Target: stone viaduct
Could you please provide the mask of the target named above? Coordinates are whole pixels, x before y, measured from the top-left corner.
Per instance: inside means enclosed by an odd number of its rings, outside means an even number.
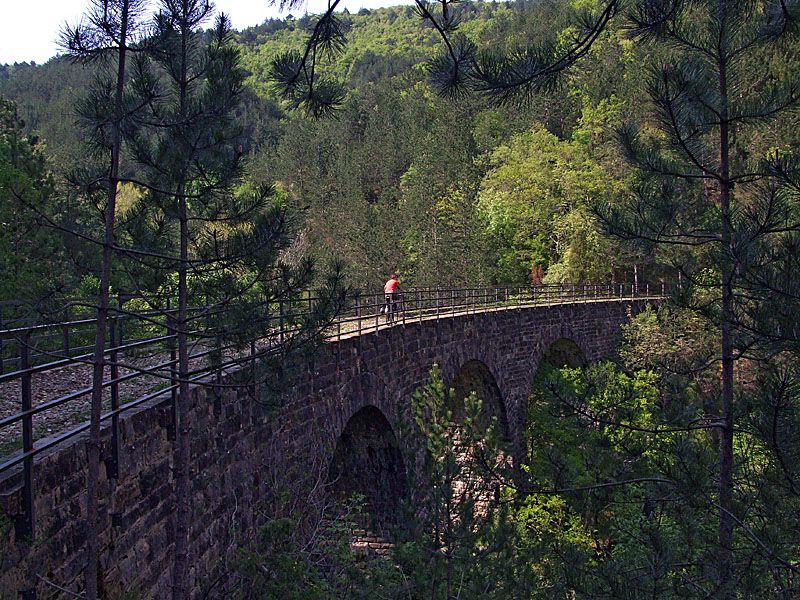
[[[527,399],[538,364],[548,352],[558,355],[557,362],[594,361],[613,351],[629,312],[642,310],[643,300],[599,300],[560,305],[499,309],[414,322],[326,343],[312,355],[295,360],[279,378],[283,383],[270,389],[236,384],[236,374],[229,375],[223,388],[194,387],[191,400],[191,482],[190,578],[193,598],[202,596],[241,542],[256,529],[264,512],[279,512],[287,497],[275,490],[305,489],[294,501],[307,501],[324,480],[337,480],[335,485],[363,489],[370,504],[402,495],[405,484],[404,450],[396,434],[409,411],[411,394],[427,380],[431,364],[439,363],[446,383],[463,392],[473,389],[488,399],[514,445],[519,444],[527,417]],[[139,590],[148,598],[170,597],[174,497],[172,489],[169,398],[165,396],[132,410],[122,418],[119,475],[115,480],[101,474],[101,587],[109,597],[123,590]],[[44,580],[72,590],[82,589],[84,527],[81,514],[85,496],[85,446],[80,436],[40,456],[36,463],[36,534],[32,542],[15,538],[14,517],[21,512],[20,473],[11,473],[0,480],[0,599],[18,598],[21,591],[37,589],[39,598],[60,597]]]

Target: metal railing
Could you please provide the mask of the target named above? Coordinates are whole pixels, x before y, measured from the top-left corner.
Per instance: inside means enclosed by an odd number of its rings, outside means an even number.
[[[666,284],[659,282],[655,288],[646,283],[637,289],[631,284],[573,284],[515,287],[429,288],[412,289],[400,292],[396,300],[397,306],[392,323],[387,323],[387,315],[380,310],[386,306],[385,294],[354,295],[348,298],[336,322],[326,336],[330,339],[339,339],[343,336],[378,330],[382,327],[436,318],[503,309],[607,300],[620,300],[638,298],[659,298],[666,294]]]
[[[89,429],[86,411],[91,394],[91,361],[96,318],[86,317],[36,324],[17,318],[11,326],[0,330],[0,475],[22,464],[22,514],[17,516],[17,536],[32,537],[34,533],[33,469],[35,456]],[[345,299],[337,318],[323,330],[324,338],[333,340],[415,322],[481,312],[507,310],[533,306],[663,297],[667,291],[662,283],[652,292],[649,285],[636,289],[630,284],[582,284],[517,287],[429,289],[407,289],[396,296],[396,311],[388,316],[382,309],[387,307],[384,293],[351,295]],[[162,309],[130,310],[120,300],[108,321],[102,421],[110,424],[110,458],[105,462],[109,478],[119,477],[119,419],[121,414],[162,395],[169,394],[175,412],[178,386],[176,312],[166,300]],[[187,335],[191,342],[189,381],[221,385],[223,371],[249,365],[255,383],[255,363],[265,349],[279,351],[313,314],[319,299],[306,292],[290,300],[256,304],[259,333],[245,342],[227,343],[213,325],[224,308],[209,306],[191,309],[186,323]],[[68,368],[84,369],[87,384],[34,397],[34,382]],[[56,432],[51,431],[54,412],[78,404],[77,412]],[[67,306],[63,315],[87,314],[88,305],[75,302]],[[148,388],[126,386],[146,380]],[[37,431],[37,422],[46,425]],[[15,403],[20,409],[9,410]]]

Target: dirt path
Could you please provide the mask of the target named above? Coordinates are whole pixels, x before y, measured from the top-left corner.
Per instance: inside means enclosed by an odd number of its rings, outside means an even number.
[[[82,395],[33,416],[34,440],[63,432],[88,419],[92,379],[92,366],[88,364],[74,364],[60,368],[34,374],[31,379],[32,403],[34,407],[77,391],[86,390]],[[119,384],[120,405],[169,385],[168,381],[156,375],[141,374]],[[21,411],[21,380],[0,383],[0,418],[8,417]],[[121,363],[128,364],[135,368],[119,368],[119,375],[123,376],[141,369],[152,367],[169,360],[169,351],[162,351],[146,356],[126,356],[120,359]],[[0,430],[0,457],[21,447],[22,424],[18,422]],[[110,386],[104,389],[103,412],[111,410]],[[110,378],[110,370],[106,368],[105,379]]]

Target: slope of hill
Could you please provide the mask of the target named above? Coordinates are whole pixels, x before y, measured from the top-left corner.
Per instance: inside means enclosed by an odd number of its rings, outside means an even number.
[[[348,43],[341,56],[327,68],[331,73],[355,87],[374,81],[403,74],[414,65],[422,62],[434,52],[438,41],[434,30],[423,26],[411,6],[397,6],[352,14],[344,13],[340,16],[348,30]],[[67,59],[57,57],[41,65],[0,66],[0,95],[15,102],[26,125],[26,132],[43,138],[48,144],[49,151],[59,165],[69,164],[69,155],[77,151],[75,144],[80,136],[75,125],[75,104],[95,76],[94,68],[70,63]],[[303,47],[304,39],[313,24],[313,15],[295,19],[269,20],[261,25],[248,28],[236,33],[236,38],[242,49],[243,64],[251,73],[247,83],[262,98],[272,98],[268,74],[272,59],[282,52]],[[462,32],[476,38],[489,39],[493,31],[496,38],[499,23],[510,16],[511,9],[505,5],[476,3],[467,3],[461,10],[463,15]]]

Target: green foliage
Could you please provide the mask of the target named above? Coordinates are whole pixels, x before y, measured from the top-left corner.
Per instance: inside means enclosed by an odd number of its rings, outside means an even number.
[[[241,593],[242,598],[278,598],[312,600],[330,598],[332,590],[321,574],[315,569],[310,557],[304,555],[302,549],[291,536],[296,524],[288,518],[272,520],[260,530],[257,542],[254,547],[241,550],[237,568],[240,577],[247,582]],[[332,540],[334,546],[332,554],[336,555],[349,552],[348,539]]]
[[[9,530],[11,526],[11,522],[7,515],[6,515],[4,511],[0,510],[0,538],[4,539]]]
[[[287,193],[290,208],[301,209],[304,246],[316,257],[340,256],[355,286],[371,290],[392,270],[400,271],[405,285],[526,283],[536,262],[536,279],[544,267],[555,267],[549,281],[604,279],[627,259],[597,233],[597,224],[586,210],[566,216],[592,198],[620,194],[620,184],[611,181],[625,176],[608,150],[609,128],[629,99],[613,97],[610,84],[598,90],[591,79],[574,78],[577,89],[559,91],[552,97],[537,96],[524,108],[509,106],[487,108],[478,98],[449,102],[435,96],[421,66],[438,40],[434,28],[420,26],[419,18],[409,6],[339,15],[337,26],[350,41],[331,62],[320,55],[315,66],[328,77],[350,83],[336,121],[312,122],[279,109],[288,107],[271,88],[269,72],[276,57],[303,50],[305,36],[317,22],[315,17],[274,21],[238,33],[248,91],[235,121],[243,129],[242,150],[252,149],[251,176],[262,184],[277,185]],[[453,8],[459,31],[474,42],[512,49],[531,37],[553,38],[567,22],[567,4],[555,1],[526,6],[467,3]],[[517,200],[480,199],[481,178],[488,191],[521,177],[519,169],[540,169],[538,190],[548,189],[547,179],[569,162],[573,181],[557,182],[556,206],[523,187]],[[558,143],[544,147],[537,157],[518,158],[515,168],[503,170],[490,153],[519,145],[512,136],[541,122]],[[24,87],[32,76],[27,69],[12,75],[4,85],[30,105]],[[39,132],[55,131],[56,103],[37,120]],[[61,82],[84,76],[75,71],[52,82],[54,101],[62,97]],[[146,270],[135,275],[153,290],[160,285]],[[34,72],[42,79],[49,70],[69,68],[54,61]],[[68,150],[60,135],[55,139],[59,155],[80,155]],[[610,47],[623,47],[614,36],[605,43]],[[58,118],[58,126],[69,127],[70,121]],[[629,63],[610,62],[624,71]]]
[[[0,94],[16,103],[25,123],[23,132],[27,136],[35,135],[47,143],[47,157],[53,169],[64,173],[81,160],[83,153],[80,142],[74,109],[84,90],[91,85],[93,79],[98,74],[94,66],[82,66],[72,63],[66,58],[51,59],[46,64],[13,69],[7,79],[0,79]]]
[[[413,394],[412,401],[413,426],[406,441],[422,460],[413,491],[415,518],[410,525],[410,541],[398,545],[394,558],[407,579],[413,597],[506,598],[521,591],[508,577],[513,567],[504,561],[514,546],[509,543],[511,531],[505,505],[498,501],[503,491],[499,482],[507,476],[510,466],[503,452],[496,418],[487,425],[481,400],[472,392],[465,398],[457,398],[455,392],[446,388],[437,365],[430,370],[430,380]]]
[[[591,155],[591,130],[587,128],[576,131],[573,141],[563,141],[540,127],[513,137],[509,144],[499,146],[493,151],[489,170],[481,183],[478,208],[497,267],[495,278],[498,282],[517,284],[525,282],[537,267],[546,270],[545,282],[601,282],[610,274],[615,262],[611,244],[601,233],[598,225],[587,210],[592,201],[609,201],[622,190],[622,184],[611,176]]]
[[[44,296],[66,285],[66,253],[61,237],[52,230],[42,226],[46,221],[42,216],[58,210],[53,176],[47,168],[45,154],[35,137],[28,137],[23,134],[24,123],[18,118],[16,105],[0,97],[0,221],[3,231],[0,241],[0,277],[4,283],[0,292],[0,300],[20,300],[39,301]]]
[[[239,599],[258,599],[269,600],[277,598],[296,600],[365,600],[376,597],[401,598],[404,584],[401,572],[387,559],[378,557],[368,558],[355,554],[350,545],[358,516],[358,499],[353,499],[346,505],[343,516],[321,522],[316,526],[313,539],[306,539],[300,534],[303,530],[295,517],[275,517],[261,527],[254,542],[240,549],[234,565],[235,573],[228,585],[228,597]]]
[[[609,363],[585,369],[541,368],[530,403],[528,450],[522,480],[506,474],[496,428],[484,429],[480,398],[455,399],[437,371],[413,401],[420,471],[414,497],[421,508],[389,562],[360,563],[349,551],[349,529],[335,530],[312,552],[298,539],[294,517],[273,520],[241,559],[249,592],[259,597],[660,598],[700,598],[716,594],[720,427],[720,280],[725,268],[734,282],[736,311],[726,320],[736,331],[737,364],[732,436],[738,594],[743,598],[790,597],[796,587],[798,488],[797,277],[798,111],[785,111],[765,126],[764,116],[796,101],[797,43],[777,40],[778,33],[796,35],[796,3],[624,2],[626,24],[611,21],[572,72],[534,82],[524,78],[585,34],[568,17],[574,8],[588,13],[608,3],[538,0],[503,4],[465,3],[437,16],[458,39],[459,59],[477,61],[489,96],[512,98],[496,86],[519,87],[528,103],[487,107],[480,98],[443,99],[436,94],[423,64],[441,38],[407,6],[340,14],[323,37],[330,46],[314,63],[328,81],[322,95],[340,106],[333,120],[313,121],[291,111],[310,91],[301,85],[284,97],[271,81],[290,85],[316,16],[271,21],[237,34],[241,63],[232,50],[190,92],[192,106],[216,109],[210,88],[232,84],[242,103],[222,120],[193,113],[192,131],[180,131],[167,94],[160,97],[152,117],[172,129],[131,141],[139,154],[125,166],[130,179],[149,184],[120,188],[121,245],[177,254],[176,176],[186,176],[192,257],[215,268],[187,275],[192,300],[225,297],[218,290],[247,289],[232,319],[203,321],[203,326],[234,339],[249,326],[247,304],[264,297],[268,308],[326,279],[301,257],[338,255],[354,285],[374,290],[390,271],[399,271],[405,285],[605,281],[648,262],[652,275],[683,270],[682,307],[644,311],[625,327],[620,367]],[[51,208],[55,187],[33,133],[45,137],[52,167],[63,175],[89,160],[77,147],[70,106],[94,72],[55,59],[46,65],[0,69],[0,91],[17,100],[26,125],[4,104],[0,184],[18,186],[35,205]],[[708,60],[729,44],[744,44],[730,65],[730,176],[720,173],[716,141],[719,128],[718,60]],[[175,294],[175,261],[150,258],[115,273],[114,288],[127,291],[133,281],[152,292]],[[18,238],[4,237],[4,281],[43,280],[41,256],[29,265],[19,258]],[[241,159],[231,180],[225,157],[206,151],[181,162],[176,150],[216,141]],[[95,257],[80,249],[82,267],[67,273],[67,285],[90,291]],[[102,202],[91,188],[70,218],[82,228],[91,223]],[[30,254],[63,257],[51,232],[34,231]],[[453,55],[438,58],[440,91],[453,82]],[[35,221],[7,210],[3,197],[2,220],[28,233]],[[733,183],[730,217],[722,216],[718,181]],[[217,259],[240,254],[261,240],[263,252],[237,263]],[[725,10],[730,37],[711,35],[720,22],[711,10]],[[603,232],[610,221],[618,234],[635,242],[624,246]],[[478,513],[484,494],[501,501],[495,510]],[[486,485],[490,469],[505,485]],[[624,154],[639,161],[640,172],[625,164]],[[726,242],[719,233],[724,224],[734,232]],[[313,323],[322,327],[329,312],[322,310]],[[481,46],[498,52],[474,54]]]
[[[518,514],[527,533],[524,555],[535,562],[544,589],[573,593],[578,598],[698,598],[715,585],[718,482],[716,467],[720,433],[710,418],[719,392],[702,366],[715,343],[706,324],[690,311],[671,308],[641,313],[626,327],[621,353],[633,371],[625,371],[610,362],[581,369],[540,367],[529,411],[529,492]],[[735,482],[740,531],[732,549],[742,567],[736,588],[741,597],[782,597],[792,577],[790,562],[799,549],[785,534],[798,505],[796,462],[799,392],[796,368],[788,355],[767,367],[742,361],[737,401],[739,423],[734,438]]]
[[[714,487],[704,468],[713,461],[713,447],[701,433],[675,428],[670,414],[662,409],[659,377],[651,371],[638,371],[630,375],[619,371],[613,364],[607,363],[581,369],[543,367],[538,375],[539,384],[531,399],[529,418],[530,454],[528,469],[533,490],[549,490],[555,497],[534,495],[526,502],[539,510],[553,511],[548,519],[532,528],[547,547],[548,584],[556,589],[576,589],[580,598],[641,597],[649,593],[661,598],[676,598],[689,591],[683,578],[691,579],[703,573],[707,535],[713,528],[713,510],[703,504],[704,494]]]

